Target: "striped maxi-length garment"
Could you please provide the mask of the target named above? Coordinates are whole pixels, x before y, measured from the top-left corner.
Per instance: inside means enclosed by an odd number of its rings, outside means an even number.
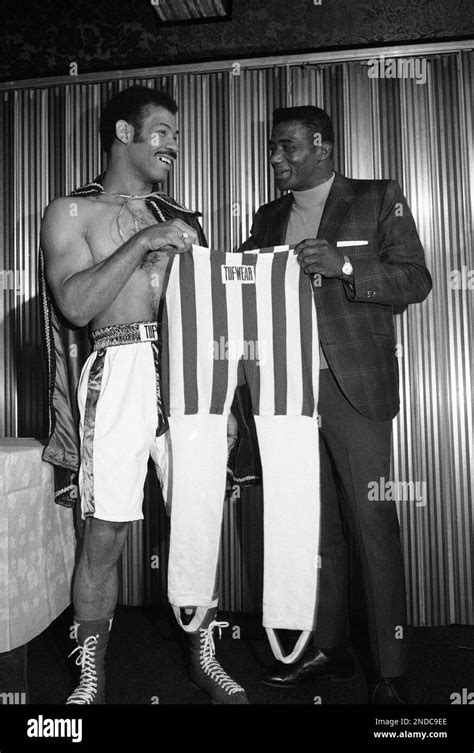
[[[167,596],[174,606],[211,606],[213,602],[226,475],[227,443],[227,419],[237,384],[246,381],[250,389],[262,463],[264,495],[264,564],[263,625],[272,631],[277,628],[304,631],[305,637],[313,628],[317,590],[317,557],[319,537],[319,465],[317,408],[319,365],[317,324],[311,284],[288,247],[261,249],[239,254],[221,252],[194,246],[190,252],[173,257],[166,286],[162,354],[162,390],[164,409],[169,421],[172,448],[171,533]]]

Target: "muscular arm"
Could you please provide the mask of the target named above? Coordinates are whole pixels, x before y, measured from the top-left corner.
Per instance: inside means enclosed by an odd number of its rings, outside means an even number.
[[[69,321],[77,326],[84,326],[109,306],[120,292],[127,281],[140,264],[145,253],[152,248],[158,249],[166,245],[172,246],[178,251],[186,251],[195,240],[196,233],[179,219],[155,225],[141,231],[102,261],[94,262],[80,215],[70,217],[70,199],[58,199],[49,205],[43,219],[41,231],[41,243],[45,256],[47,280],[59,309]],[[188,232],[188,238],[183,242],[181,232]]]

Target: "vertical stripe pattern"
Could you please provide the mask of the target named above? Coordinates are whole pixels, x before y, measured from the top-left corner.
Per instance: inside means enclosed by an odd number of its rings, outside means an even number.
[[[259,352],[255,354],[258,358],[258,365],[261,365],[263,359],[269,357],[263,342],[261,331],[259,333],[257,310],[257,291],[255,285],[243,285],[241,289],[242,291],[242,311],[245,311],[245,316],[243,320],[243,338],[247,344],[252,342]],[[260,405],[261,395],[261,368],[254,368],[252,375],[252,402],[256,405]],[[246,254],[242,257],[246,265],[251,265],[255,271],[259,254]],[[241,374],[243,375],[243,363]]]
[[[409,595],[409,618],[412,625],[474,624],[472,524],[473,475],[472,374],[472,272],[474,268],[472,228],[473,199],[470,166],[474,162],[472,129],[473,53],[469,50],[436,54],[420,44],[418,58],[427,62],[427,81],[422,85],[411,79],[369,78],[367,60],[347,52],[347,60],[330,60],[328,54],[308,53],[303,65],[275,56],[274,65],[243,64],[238,75],[233,75],[231,61],[222,61],[221,70],[178,70],[165,74],[151,69],[147,76],[120,72],[105,80],[82,82],[80,75],[49,86],[19,81],[15,86],[0,84],[0,155],[3,166],[0,195],[0,433],[5,436],[46,436],[47,414],[40,350],[40,305],[37,282],[39,225],[44,210],[50,199],[65,194],[99,174],[103,162],[97,131],[100,111],[113,94],[133,83],[160,87],[175,96],[179,104],[180,155],[168,185],[169,192],[188,206],[201,210],[210,247],[233,251],[247,238],[256,208],[277,196],[268,159],[269,126],[274,107],[314,103],[327,109],[335,124],[335,168],[353,178],[395,178],[401,183],[415,218],[435,285],[427,301],[396,317],[397,351],[399,355],[401,411],[394,423],[392,479],[426,481],[427,504],[398,503]],[[255,562],[248,549],[257,545],[252,541],[259,491],[244,491],[245,498],[226,507],[223,542],[227,548],[224,557],[225,609],[255,609]],[[135,604],[143,590],[139,575],[129,573],[123,598]],[[385,47],[384,57],[406,55],[403,49]],[[154,504],[149,503],[150,527],[158,526]],[[158,589],[150,585],[145,598],[155,597]],[[173,373],[173,378],[183,382],[183,374]]]
[[[198,413],[199,403],[197,369],[197,362],[198,351],[197,338],[196,293],[193,258],[189,253],[179,259],[179,280],[181,305],[183,366],[182,364],[184,388],[185,414]]]
[[[213,372],[214,376],[212,388],[211,403],[211,413],[223,414],[228,392],[228,360],[218,357],[221,344],[227,342],[229,336],[226,311],[227,311],[225,292],[226,293],[224,286],[220,285],[221,279],[220,267],[216,264],[211,264],[211,287],[213,294],[211,309],[213,318],[212,343]]]
[[[313,343],[318,341],[316,320],[313,316],[312,288],[308,276],[302,271],[292,251],[273,248],[239,254],[227,254],[194,246],[191,252],[175,257],[174,268],[180,267],[170,277],[166,291],[168,331],[165,335],[164,359],[173,365],[166,387],[165,405],[169,406],[169,415],[189,415],[197,413],[225,414],[229,412],[238,380],[239,365],[249,385],[254,415],[301,415],[314,416],[317,403],[317,374],[320,366],[313,359]],[[184,380],[173,380],[173,374],[184,373]]]
[[[287,328],[287,313],[293,310],[293,301],[287,301],[285,279],[286,270],[296,265],[285,264],[286,258],[280,254],[275,254],[273,258],[271,282],[271,305],[267,313],[268,319],[270,313],[273,332],[273,352],[279,355],[274,360],[275,392],[275,415],[285,415],[288,404],[288,364],[293,363],[296,368],[300,361],[288,361],[287,338],[293,340],[291,326]],[[262,353],[262,359],[266,355]]]

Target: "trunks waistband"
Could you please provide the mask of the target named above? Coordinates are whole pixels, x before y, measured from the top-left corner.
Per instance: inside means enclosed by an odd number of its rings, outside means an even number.
[[[156,321],[146,321],[142,322],[111,325],[92,331],[91,335],[93,343],[93,350],[95,351],[114,346],[145,342],[154,342],[159,340],[159,329]]]

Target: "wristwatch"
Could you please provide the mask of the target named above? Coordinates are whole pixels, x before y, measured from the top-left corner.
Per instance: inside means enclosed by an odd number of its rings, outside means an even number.
[[[351,276],[353,273],[353,267],[348,256],[344,255],[344,263],[341,270],[344,276]]]

